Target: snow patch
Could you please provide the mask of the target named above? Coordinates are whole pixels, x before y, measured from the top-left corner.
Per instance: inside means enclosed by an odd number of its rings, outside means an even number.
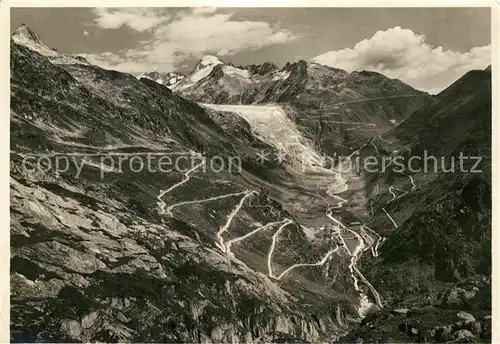
[[[316,231],[315,233],[314,229],[304,226],[301,226],[301,228],[303,232],[310,241],[312,241],[316,239]]]
[[[374,304],[370,302],[368,298],[365,294],[361,293],[360,296],[360,306],[358,310],[358,313],[360,317],[364,318],[367,314],[370,309]]]
[[[284,80],[288,78],[290,74],[290,72],[288,71],[279,71],[273,76],[272,80],[275,81],[280,80]]]
[[[224,66],[223,69],[224,74],[230,76],[236,76],[248,79],[250,78],[250,72],[246,70],[244,70],[230,66]]]
[[[174,87],[179,90],[183,90],[192,86],[202,79],[206,77],[211,73],[215,66],[223,63],[219,60],[215,61],[208,59],[207,60],[203,60],[199,62],[198,69],[191,74],[186,77],[183,84],[177,85]]]
[[[209,66],[205,68],[203,68],[194,73],[188,78],[194,83],[195,83],[199,81],[209,75],[215,66],[213,65],[214,66]]]
[[[224,63],[215,56],[211,55],[206,55],[204,56],[203,56],[199,63],[203,66],[207,66],[220,64]]]

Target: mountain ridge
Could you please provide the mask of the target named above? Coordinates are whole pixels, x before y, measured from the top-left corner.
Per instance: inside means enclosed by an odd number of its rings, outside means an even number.
[[[411,157],[428,155],[445,158],[448,164],[423,173],[422,163],[412,165],[421,172],[403,173],[388,171],[371,177],[371,200],[374,212],[370,227],[384,229],[380,234],[388,237],[381,249],[381,261],[367,261],[363,265],[374,285],[386,296],[389,303],[385,310],[375,312],[364,320],[361,327],[342,339],[348,342],[355,342],[352,338],[373,341],[391,342],[396,341],[481,342],[490,340],[491,332],[491,208],[491,71],[468,71],[453,84],[434,98],[433,102],[418,110],[387,134],[372,141],[377,151],[367,148],[364,154],[381,154],[395,149],[403,150],[406,161]],[[460,154],[482,158],[475,173],[468,173],[475,163],[465,160],[465,172],[458,172]],[[390,202],[379,192],[388,189],[394,193]],[[454,173],[447,173],[452,167],[456,169]],[[391,221],[398,225],[395,229]],[[470,320],[464,321],[462,315]]]
[[[389,130],[420,106],[429,102],[432,97],[425,92],[416,90],[400,80],[388,78],[379,73],[363,71],[349,73],[340,69],[300,60],[293,63],[287,63],[281,70],[271,64],[266,73],[258,73],[256,67],[235,67],[212,56],[212,60],[218,62],[200,69],[201,63],[182,81],[171,89],[178,94],[194,101],[204,103],[245,105],[274,103],[285,106],[297,125],[303,126],[307,136],[317,142],[318,148],[328,155],[336,154],[347,154],[350,148],[359,144],[370,137],[376,132],[384,132]],[[337,133],[336,137],[321,143],[323,136],[333,132]],[[353,124],[360,123],[363,130],[353,131]],[[324,122],[317,118],[318,113],[325,113]]]

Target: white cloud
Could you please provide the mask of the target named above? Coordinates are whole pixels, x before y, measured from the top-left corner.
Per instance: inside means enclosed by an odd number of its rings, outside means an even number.
[[[83,33],[84,36],[89,36],[90,35],[88,31],[84,30]]]
[[[127,26],[137,31],[143,32],[150,29],[167,20],[169,18],[163,15],[162,15],[157,11],[147,8],[119,8],[115,9],[107,8],[94,8],[93,10],[97,17],[94,21],[99,27],[106,29],[117,29],[123,26]]]
[[[351,71],[356,70],[365,70],[376,71],[392,78],[398,78],[416,88],[436,92],[445,88],[470,69],[483,69],[491,63],[491,47],[487,46],[474,48],[465,53],[443,49],[442,47],[433,47],[425,41],[425,36],[417,34],[408,29],[403,29],[399,26],[383,31],[378,31],[371,38],[360,41],[352,48],[348,48],[336,51],[331,51],[313,58],[315,62]]]
[[[265,46],[287,42],[297,38],[294,34],[288,31],[274,29],[269,23],[260,21],[239,21],[231,20],[232,14],[213,14],[214,8],[196,8],[190,11],[178,14],[174,19],[169,21],[155,12],[152,18],[145,20],[144,13],[136,9],[126,9],[115,12],[101,12],[98,18],[101,27],[114,28],[126,25],[138,31],[150,30],[151,38],[143,42],[141,46],[118,53],[107,61],[104,55],[92,55],[86,54],[88,60],[107,68],[112,68],[129,72],[141,72],[154,70],[163,71],[171,71],[174,66],[187,58],[198,58],[206,54],[214,54],[222,56],[231,55],[242,51],[256,49]]]
[[[186,16],[174,21],[163,27],[159,27],[155,32],[156,40],[161,44],[172,44],[179,46],[179,50],[184,54],[190,54],[195,56],[204,52],[217,52],[222,51],[226,55],[234,54],[241,51],[251,49],[256,49],[268,45],[287,42],[295,38],[292,33],[285,31],[276,31],[267,22],[257,21],[234,21],[230,20],[232,14],[216,14],[208,16],[201,16],[194,14]]]
[[[85,57],[91,64],[97,65],[103,68],[117,70],[125,72],[134,73],[157,70],[159,66],[152,66],[148,69],[144,69],[144,63],[141,61],[134,60],[115,53],[109,52],[98,54],[94,54],[80,53],[77,55]],[[166,66],[173,67],[173,64],[166,62]]]

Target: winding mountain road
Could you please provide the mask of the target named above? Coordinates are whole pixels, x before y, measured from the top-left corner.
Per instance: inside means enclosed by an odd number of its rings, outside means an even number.
[[[162,197],[169,193],[176,188],[186,183],[190,180],[190,174],[194,172],[197,169],[202,166],[206,163],[206,159],[199,153],[197,152],[193,152],[192,155],[194,157],[199,157],[203,160],[201,162],[190,169],[184,174],[184,179],[181,181],[173,185],[166,190],[160,190],[159,195],[158,193],[157,199],[159,200],[160,214],[163,214],[162,215],[166,213],[165,206],[166,208],[166,204],[162,199]]]
[[[253,134],[264,142],[285,153],[294,160],[290,164],[300,163],[317,172],[327,183],[328,187],[323,190],[330,199],[339,201],[331,207],[329,200],[315,191],[327,204],[325,215],[333,225],[333,235],[341,245],[337,245],[329,250],[319,261],[298,263],[285,268],[280,274],[276,275],[274,271],[272,261],[275,248],[280,236],[286,227],[297,221],[289,218],[261,225],[245,234],[230,240],[225,240],[223,236],[230,230],[231,223],[241,210],[246,200],[259,193],[253,190],[249,190],[221,195],[199,200],[185,201],[168,205],[161,198],[189,180],[191,173],[204,164],[204,159],[185,173],[183,180],[173,185],[166,190],[161,190],[157,198],[160,202],[161,215],[166,213],[172,216],[172,210],[181,206],[188,206],[193,204],[209,202],[231,197],[241,197],[238,203],[227,217],[225,224],[220,227],[216,234],[215,244],[221,251],[236,260],[231,250],[231,246],[246,240],[252,240],[253,235],[279,225],[272,237],[267,257],[268,277],[279,281],[296,269],[302,267],[316,267],[325,265],[330,261],[334,253],[338,253],[343,246],[350,258],[348,267],[356,291],[360,294],[360,299],[366,299],[358,283],[362,282],[368,287],[376,304],[382,308],[382,301],[379,294],[373,286],[360,271],[357,265],[364,251],[370,250],[373,257],[379,257],[378,249],[385,239],[359,221],[352,222],[348,227],[333,215],[333,209],[341,211],[345,204],[353,204],[338,195],[349,190],[346,179],[342,175],[324,167],[321,157],[314,149],[314,145],[302,136],[300,132],[282,109],[276,106],[234,105],[200,104],[205,107],[217,110],[236,113],[249,123]],[[373,140],[369,140],[362,147],[351,153],[349,159],[369,144],[373,144]],[[346,240],[356,240],[356,246],[350,249]],[[394,192],[395,188],[391,187],[389,191],[393,197],[391,201],[398,198]],[[351,179],[355,178],[354,173],[348,173],[347,178]],[[397,225],[387,212],[383,209],[396,227]],[[297,173],[304,173],[299,169],[293,169]],[[321,230],[320,227],[312,230]],[[198,152],[193,154],[201,156]]]

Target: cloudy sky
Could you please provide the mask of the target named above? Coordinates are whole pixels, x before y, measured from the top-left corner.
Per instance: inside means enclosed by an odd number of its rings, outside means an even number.
[[[166,72],[174,70],[188,72],[202,55],[212,54],[238,65],[271,61],[282,67],[287,61],[310,60],[348,70],[373,70],[402,80],[417,88],[435,92],[447,86],[470,69],[482,69],[490,65],[490,10],[486,8],[401,8],[397,9],[379,8],[142,8],[121,8],[117,9],[95,8],[12,8],[11,13],[11,30],[24,23],[37,32],[46,44],[62,52],[82,54],[92,62],[101,66],[135,74],[154,70]]]

